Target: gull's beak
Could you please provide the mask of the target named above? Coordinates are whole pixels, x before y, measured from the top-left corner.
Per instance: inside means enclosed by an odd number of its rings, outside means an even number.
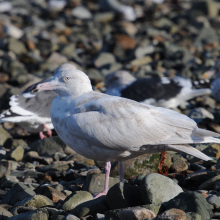
[[[101,82],[95,85],[97,86],[94,86],[98,89],[100,89],[105,86],[105,82]]]
[[[57,86],[56,85],[52,85],[50,82],[46,82],[46,83],[37,84],[32,90],[32,93],[37,92],[43,91],[46,90],[52,90],[56,88]]]

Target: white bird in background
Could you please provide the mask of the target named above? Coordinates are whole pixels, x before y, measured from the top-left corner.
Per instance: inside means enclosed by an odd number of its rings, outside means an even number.
[[[33,92],[40,92],[46,90],[53,90],[58,94],[53,101],[51,107],[51,116],[52,122],[57,133],[62,140],[75,151],[85,157],[106,162],[105,171],[105,182],[104,191],[95,196],[96,198],[107,193],[108,187],[109,176],[111,165],[110,161],[119,161],[119,167],[120,181],[123,182],[124,170],[123,161],[147,153],[161,152],[165,150],[170,150],[187,153],[205,160],[211,160],[211,158],[187,144],[198,143],[220,143],[220,139],[214,138],[220,136],[220,134],[199,128],[193,120],[186,116],[169,109],[142,104],[129,99],[108,95],[93,91],[90,80],[86,74],[81,71],[68,69],[58,72],[51,81],[37,85]]]
[[[174,77],[170,78],[165,77],[143,78],[137,79],[128,72],[122,70],[113,73],[107,76],[105,82],[107,89],[106,94],[118,96],[131,99],[140,102],[168,108],[175,108],[186,101],[199,96],[207,95],[211,94],[211,89],[192,89],[193,86],[190,80],[179,76]]]
[[[9,101],[10,108],[4,112],[0,116],[0,123],[7,122],[18,123],[22,127],[29,132],[38,132],[41,139],[47,137],[43,134],[43,130],[47,132],[47,136],[51,137],[52,135],[53,124],[51,122],[50,114],[50,110],[51,104],[53,100],[57,95],[54,91],[44,91],[40,93],[34,94],[36,95],[31,94],[32,88],[41,83],[50,81],[53,77],[48,77],[40,82],[32,85],[25,90],[22,94],[14,95],[10,98],[10,103]],[[60,65],[55,71],[54,74],[62,70],[69,69],[76,69],[75,65],[68,63]]]

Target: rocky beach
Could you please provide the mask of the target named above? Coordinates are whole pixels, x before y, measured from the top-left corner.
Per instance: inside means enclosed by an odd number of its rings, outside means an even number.
[[[194,82],[194,88],[210,88],[212,81],[220,76],[219,62],[220,56],[220,2],[212,0],[197,0],[191,1],[169,0],[165,1],[147,0],[99,0],[86,1],[82,0],[12,0],[10,1],[0,1],[0,99],[1,113],[9,108],[10,96],[19,94],[31,85],[53,75],[56,68],[64,63],[71,63],[88,75],[95,91],[105,92],[107,88],[96,86],[105,80],[108,75],[123,68],[137,78],[169,77],[182,76]],[[53,136],[41,140],[38,133],[30,133],[16,123],[7,122],[0,124],[0,220],[8,219],[13,220],[25,219],[32,220],[127,220],[208,220],[220,219],[220,144],[195,144],[197,149],[213,159],[206,162],[190,155],[170,151],[154,154],[146,154],[125,161],[125,182],[120,184],[117,162],[113,162],[109,182],[110,188],[107,195],[94,199],[93,195],[103,191],[105,178],[103,161],[95,161],[79,155],[62,141],[53,129]],[[198,127],[220,133],[220,102],[211,94],[184,102],[174,110],[190,117],[197,123]]]

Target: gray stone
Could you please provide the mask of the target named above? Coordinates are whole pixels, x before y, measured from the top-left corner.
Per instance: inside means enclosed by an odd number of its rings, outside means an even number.
[[[3,199],[3,201],[7,203],[7,204],[14,205],[18,202],[31,197],[31,196],[35,195],[35,192],[28,186],[23,183],[16,183],[5,195]]]
[[[111,188],[110,188],[106,196],[106,200],[108,205],[110,209],[117,209],[129,207],[134,206],[136,206],[140,204],[140,201],[139,190],[137,186],[124,183],[120,183],[122,182],[116,184]]]
[[[10,134],[1,126],[3,125],[0,125],[0,145],[3,145],[7,139],[12,138]]]
[[[83,191],[77,191],[73,193],[64,200],[62,204],[62,209],[66,211],[70,211],[71,210],[77,206],[82,203],[93,199],[93,197],[89,192]]]
[[[153,174],[148,174],[142,181],[140,187],[139,185],[140,192],[140,196],[143,204],[161,204],[164,202],[168,201],[183,191],[180,186],[179,186],[173,181],[167,177],[163,176],[159,174],[151,173]]]
[[[48,220],[49,216],[49,215],[46,209],[44,208],[39,208],[39,209],[32,211],[17,215],[10,218],[10,220],[22,220],[20,219],[29,220]]]
[[[1,178],[5,175],[10,175],[10,173],[13,169],[13,165],[11,161],[0,161],[0,178]]]
[[[104,220],[105,219],[105,215],[103,214],[97,213],[96,216],[95,220]]]
[[[210,195],[210,196],[206,198],[206,200],[209,204],[213,205],[217,210],[220,206],[220,198],[218,196],[214,195]]]
[[[10,38],[8,45],[8,47],[9,51],[13,51],[16,55],[20,55],[27,52],[25,45],[20,41],[17,40],[13,38]]]
[[[90,215],[94,216],[98,213],[105,213],[105,211],[109,210],[109,209],[106,202],[106,197],[104,196],[100,196],[102,197],[85,202],[82,203],[76,206],[70,213],[78,217],[82,217]]]
[[[189,192],[183,192],[178,195],[172,199],[165,203],[163,203],[163,205],[167,211],[168,210],[174,208],[183,210],[185,212],[193,212],[199,214],[203,220],[211,219],[210,218],[212,215],[212,211],[210,206],[202,194],[195,192],[187,191]]]
[[[120,211],[119,215],[122,220],[136,220],[151,219],[157,216],[150,210],[144,208],[138,207],[130,207],[132,208],[125,209]]]
[[[79,218],[73,215],[70,214],[62,218],[62,220],[81,220]]]
[[[18,162],[22,160],[24,155],[24,148],[20,146],[16,147],[16,148],[11,150],[11,152],[10,152],[8,157],[11,159],[13,159]]]
[[[2,207],[0,207],[0,219],[2,220],[6,220],[13,216],[11,213],[11,212],[8,211]]]
[[[31,150],[32,151],[36,151],[41,156],[49,156],[49,157],[53,155],[57,152],[64,153],[68,155],[76,153],[68,146],[57,136],[54,137],[48,138],[41,140],[39,140],[33,143],[29,146]]]
[[[86,181],[83,186],[83,190],[88,191],[92,194],[94,195],[95,194],[102,192],[104,188],[105,178],[105,174],[99,173],[100,174],[95,174],[89,175],[87,176]],[[114,178],[110,177],[109,180],[109,188],[110,188],[117,183],[121,182],[120,181],[119,178]]]
[[[13,149],[20,146],[25,149],[29,149],[28,146],[28,144],[22,139],[11,139],[13,138],[9,139],[4,143],[4,147],[7,148]]]
[[[178,172],[182,172],[187,170],[188,168],[188,164],[187,164],[185,159],[180,156],[179,157],[174,159],[173,157],[173,163],[170,168],[171,172],[175,172],[174,173]]]
[[[191,212],[187,212],[186,215],[186,219],[189,220],[201,220],[201,216],[199,214]]]
[[[82,6],[77,6],[79,7],[74,8],[71,13],[72,13],[73,16],[78,18],[81,19],[88,19],[92,18],[92,16],[91,12],[86,9],[86,8]]]
[[[36,207],[32,207],[20,206],[15,206],[11,209],[10,210],[10,211],[14,216],[17,215],[27,212],[36,210],[37,208]]]
[[[98,54],[100,55],[96,58],[95,63],[94,63],[97,68],[99,68],[105,65],[115,63],[116,61],[114,56],[110,53],[102,52],[104,53]]]
[[[54,205],[52,201],[50,199],[43,195],[35,195],[33,196],[28,198],[21,201],[17,203],[16,204],[16,205],[33,207],[40,208],[46,206],[52,206]]]
[[[24,33],[23,30],[22,30],[15,26],[11,24],[7,24],[7,26],[5,26],[4,31],[6,35],[7,33],[7,35],[17,39],[21,38]]]

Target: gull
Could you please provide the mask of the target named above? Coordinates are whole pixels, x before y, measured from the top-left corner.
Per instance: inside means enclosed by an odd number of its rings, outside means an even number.
[[[46,137],[42,131],[46,131],[48,137],[51,137],[52,135],[53,124],[52,124],[50,116],[50,107],[53,100],[57,94],[53,91],[44,91],[40,93],[35,94],[31,94],[32,89],[38,85],[38,84],[50,81],[53,77],[49,77],[41,81],[28,87],[23,93],[10,97],[10,103],[9,101],[10,108],[4,112],[0,116],[0,123],[7,122],[18,123],[22,127],[29,132],[39,132],[40,139],[44,139]],[[66,63],[61,65],[55,70],[54,74],[62,70],[67,69],[76,69],[75,65],[68,63]]]
[[[54,99],[52,103],[50,112],[53,125],[59,137],[76,152],[90,159],[105,161],[105,183],[103,192],[95,196],[95,198],[104,195],[108,192],[108,184],[111,165],[111,161],[119,161],[119,169],[120,181],[124,182],[124,172],[123,161],[147,153],[149,154],[169,150],[187,153],[204,160],[210,160],[212,159],[188,144],[198,143],[220,143],[220,139],[214,138],[220,136],[220,134],[210,131],[198,128],[196,123],[188,117],[172,110],[161,107],[155,107],[148,104],[144,104],[128,99],[109,95],[93,91],[90,80],[86,74],[79,70],[62,70],[55,75],[50,82],[39,84],[33,90],[33,92],[40,92],[46,90],[52,90],[58,94]]]
[[[165,77],[159,78],[160,77],[150,78],[143,78],[137,79],[128,72],[121,70],[111,74],[106,77],[105,83],[107,87],[106,94],[118,96],[131,99],[136,101],[154,105],[162,107],[171,108],[175,108],[185,101],[189,100],[198,96],[208,95],[211,94],[211,90],[206,88],[207,89],[192,89],[193,86],[190,80],[179,76],[169,78]]]

